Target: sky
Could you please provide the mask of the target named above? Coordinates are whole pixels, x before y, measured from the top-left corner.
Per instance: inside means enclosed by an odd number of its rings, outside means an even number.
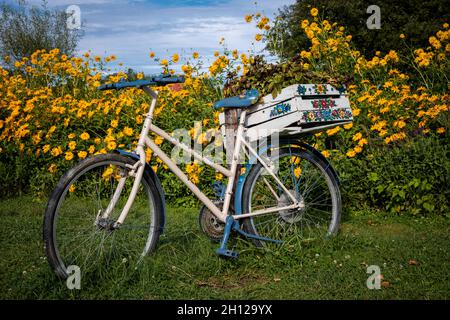
[[[84,35],[80,41],[78,48],[80,54],[90,49],[93,54],[102,56],[114,54],[123,65],[148,74],[160,71],[160,67],[149,58],[149,52],[153,50],[158,58],[170,58],[174,53],[178,53],[181,59],[177,66],[173,66],[175,70],[180,68],[184,59],[196,51],[205,59],[211,61],[214,51],[221,51],[222,47],[219,43],[220,39],[224,36],[227,48],[231,50],[236,49],[241,53],[253,52],[260,53],[263,49],[263,43],[253,41],[257,31],[256,27],[245,22],[245,15],[260,12],[271,19],[281,6],[292,4],[296,0],[258,0],[256,4],[254,0],[107,0],[48,0],[48,6],[64,10],[70,5],[78,5],[81,11]],[[39,4],[41,0],[28,0],[33,4]]]

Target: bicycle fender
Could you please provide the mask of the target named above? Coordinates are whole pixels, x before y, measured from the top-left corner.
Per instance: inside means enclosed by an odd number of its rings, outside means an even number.
[[[145,171],[148,172],[151,178],[154,182],[160,196],[162,203],[163,217],[161,225],[161,235],[164,231],[164,229],[166,221],[166,211],[165,194],[161,183],[158,177],[148,163],[146,163],[145,167]],[[132,158],[136,160],[139,160],[140,158],[138,154],[119,149],[117,149],[112,152],[119,154],[123,156]]]
[[[254,155],[245,165],[245,172],[239,176],[236,187],[235,192],[234,200],[235,208],[235,214],[242,214],[242,196],[244,184],[251,167],[257,160]],[[319,158],[328,168],[340,186],[340,181],[339,177],[337,173],[331,164],[328,160],[323,154],[313,147],[299,140],[295,139],[281,139],[277,145],[281,146],[289,144],[295,144],[300,146],[311,152]],[[274,145],[269,143],[269,144],[259,149],[258,155],[263,154]]]

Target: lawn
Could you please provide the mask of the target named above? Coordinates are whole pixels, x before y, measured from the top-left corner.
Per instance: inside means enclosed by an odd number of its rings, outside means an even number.
[[[242,254],[238,260],[225,260],[215,255],[216,244],[207,239],[199,230],[197,222],[198,209],[168,208],[167,230],[162,237],[156,253],[149,257],[137,268],[125,262],[107,270],[100,268],[96,274],[81,279],[81,290],[69,290],[64,283],[54,276],[44,257],[42,238],[42,220],[45,203],[32,201],[29,196],[0,201],[0,289],[0,299],[336,299],[448,299],[450,295],[450,256],[449,221],[443,218],[414,218],[406,216],[392,217],[380,212],[357,212],[345,213],[339,235],[331,239],[305,243],[300,247],[288,250],[283,248],[270,251],[255,248],[244,240],[238,240],[235,247]],[[369,290],[366,285],[368,265],[378,265],[384,278],[380,290]]]

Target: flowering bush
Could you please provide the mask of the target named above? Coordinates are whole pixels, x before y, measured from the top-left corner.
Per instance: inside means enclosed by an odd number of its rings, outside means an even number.
[[[216,52],[214,61],[207,67],[195,51],[182,67],[186,80],[185,84],[157,88],[160,93],[159,103],[155,111],[156,124],[170,132],[179,128],[190,128],[189,134],[198,144],[207,145],[218,131],[218,112],[212,109],[212,103],[222,96],[220,85],[226,80],[224,95],[238,94],[244,89],[257,88],[264,94],[276,94],[285,86],[296,83],[329,83],[337,86],[346,85],[355,120],[353,124],[344,125],[305,138],[340,167],[340,173],[348,179],[344,185],[357,187],[351,183],[357,179],[350,174],[360,167],[367,168],[374,159],[394,150],[405,150],[417,141],[427,139],[441,145],[448,141],[449,85],[447,76],[449,72],[450,32],[447,24],[431,38],[429,48],[411,50],[411,57],[399,56],[394,50],[383,56],[378,53],[372,58],[365,57],[352,46],[351,35],[346,34],[344,27],[318,18],[317,9],[312,8],[310,20],[304,20],[299,26],[311,41],[311,47],[302,51],[293,59],[274,66],[261,57],[224,49],[223,53]],[[58,176],[77,161],[91,155],[108,152],[117,148],[133,150],[137,142],[144,114],[148,109],[149,99],[138,89],[99,92],[95,89],[101,81],[116,82],[127,77],[124,73],[118,72],[102,80],[102,75],[111,71],[107,65],[117,57],[91,57],[88,52],[81,57],[67,57],[55,49],[49,52],[37,51],[31,57],[16,61],[14,70],[0,69],[0,168],[2,191],[24,189],[28,186],[36,193],[48,192]],[[367,195],[362,201],[379,206],[375,199],[381,197],[390,211],[401,212],[407,208],[382,194],[387,192],[405,194],[404,183],[394,179],[370,175],[374,172],[363,172],[365,179],[377,186],[378,194],[368,187],[360,192]],[[443,213],[448,208],[447,200],[439,198],[439,205],[431,205],[437,198],[429,194],[431,189],[435,194],[448,188],[440,181],[426,181],[430,187],[414,193],[414,200],[403,198],[414,213],[438,211]],[[147,160],[162,179],[166,192],[178,203],[192,201],[186,188],[177,182],[157,157],[153,157],[151,150],[146,150]],[[221,175],[197,163],[185,165],[185,170],[192,181],[207,190],[215,179],[223,179]],[[270,30],[270,20],[260,14],[245,16],[246,22],[254,22],[259,30]],[[181,57],[176,53],[169,59],[160,59],[150,52],[150,57],[161,64],[164,73],[174,73],[170,65],[179,61]],[[412,187],[421,186],[427,174],[419,173]],[[165,146],[161,137],[155,137],[157,143],[162,145],[165,151],[170,152],[170,146]],[[400,70],[397,65],[400,61],[409,65],[409,70]],[[413,162],[403,164],[414,172]],[[263,35],[258,33],[254,41],[261,41]],[[448,161],[447,154],[443,151],[444,161]],[[137,74],[138,79],[144,78],[144,74]],[[355,189],[347,189],[350,196]]]
[[[337,85],[346,84],[354,116],[354,123],[336,127],[309,137],[309,141],[336,165],[345,181],[342,185],[347,204],[357,198],[359,203],[381,206],[393,212],[409,211],[415,213],[448,212],[448,181],[445,177],[449,177],[448,155],[444,147],[448,139],[449,101],[448,88],[450,37],[449,25],[445,23],[436,35],[429,38],[430,48],[410,50],[411,56],[401,56],[393,50],[383,56],[378,51],[373,58],[364,57],[361,53],[353,48],[351,35],[345,34],[345,27],[318,18],[318,9],[312,8],[311,19],[302,21],[300,27],[311,41],[310,49],[301,51],[294,59],[274,66],[258,58],[248,68],[247,77],[231,82],[227,90],[234,93],[243,89],[256,86],[265,93],[276,93],[287,85],[307,81],[315,83],[325,82]],[[429,160],[430,142],[434,145],[436,154],[441,156],[440,163]],[[430,171],[412,161],[419,159],[410,155],[417,151]],[[383,174],[373,167],[374,163],[393,175]],[[405,168],[402,172],[387,170],[388,166],[398,168],[399,165]],[[404,70],[399,69],[400,64],[409,66]],[[403,41],[405,35],[399,35],[399,41]],[[398,154],[394,161],[389,155]],[[379,172],[375,180],[375,171]]]

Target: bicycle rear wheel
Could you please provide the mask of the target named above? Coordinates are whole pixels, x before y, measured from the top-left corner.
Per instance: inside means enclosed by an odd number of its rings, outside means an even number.
[[[271,152],[270,159],[277,170],[276,174],[296,200],[304,204],[304,208],[289,210],[281,210],[273,214],[254,216],[243,221],[243,227],[249,233],[277,240],[281,240],[288,245],[298,245],[305,241],[321,238],[335,234],[339,228],[341,212],[341,198],[338,183],[328,164],[312,152],[297,146],[286,146]],[[254,211],[274,207],[287,207],[291,202],[289,195],[277,184],[275,180],[259,162],[251,168],[245,183],[243,193],[243,213],[250,213]],[[253,240],[257,246],[262,246],[264,242],[257,240]]]
[[[114,223],[120,214],[130,193],[135,178],[127,176],[136,160],[115,154],[105,154],[84,160],[66,173],[61,179],[52,194],[46,209],[44,221],[44,237],[45,249],[48,260],[57,275],[64,279],[68,276],[68,267],[72,265],[79,267],[82,274],[86,274],[94,270],[107,271],[108,267],[113,267],[114,263],[137,263],[146,255],[154,250],[162,230],[163,216],[163,204],[155,184],[148,173],[144,173],[136,198],[123,224],[118,228],[114,228]],[[121,177],[126,177],[122,192],[115,206],[108,217],[102,217],[110,202]],[[106,267],[102,269],[96,269],[100,266]]]

